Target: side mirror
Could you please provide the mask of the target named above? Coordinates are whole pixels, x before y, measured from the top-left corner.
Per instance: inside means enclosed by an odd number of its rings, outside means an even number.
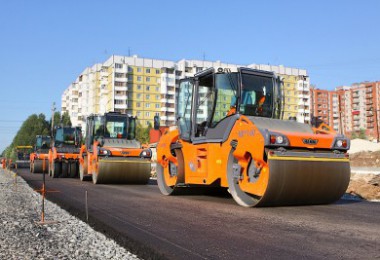
[[[154,116],[154,128],[155,130],[159,130],[160,126],[160,119],[158,115]]]

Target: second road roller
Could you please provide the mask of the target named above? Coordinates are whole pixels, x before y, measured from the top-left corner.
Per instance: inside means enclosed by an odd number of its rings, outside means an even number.
[[[30,171],[33,173],[46,173],[48,170],[49,156],[49,152],[51,140],[50,136],[37,135],[36,138],[36,144],[35,144],[33,153],[31,153],[30,158]]]
[[[139,141],[135,140],[136,130],[136,117],[116,112],[110,112],[103,115],[92,115],[87,118],[86,129],[86,136],[85,145],[82,146],[80,160],[80,180],[91,179],[94,184],[144,184],[148,183],[151,173],[151,158],[152,154],[151,150],[147,148],[143,148]]]
[[[328,204],[336,201],[346,192],[350,178],[350,169],[348,152],[351,143],[345,136],[329,131],[318,131],[310,125],[292,120],[284,120],[284,100],[281,91],[282,80],[275,73],[245,68],[237,68],[234,72],[221,68],[217,70],[210,68],[180,82],[176,105],[177,126],[162,136],[157,146],[157,180],[160,191],[166,196],[186,187],[190,189],[195,186],[217,186],[227,188],[236,202],[243,207],[262,206]]]

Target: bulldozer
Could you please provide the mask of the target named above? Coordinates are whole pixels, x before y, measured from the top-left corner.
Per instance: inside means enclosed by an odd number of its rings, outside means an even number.
[[[74,178],[78,176],[78,169],[80,149],[82,140],[82,133],[80,127],[63,126],[59,126],[55,128],[54,133],[53,143],[49,152],[49,176],[53,178],[68,178],[66,177]]]
[[[136,117],[116,112],[109,112],[102,115],[91,115],[87,118],[86,127],[86,137],[85,144],[81,147],[80,158],[80,178],[82,181],[92,179],[94,184],[145,184],[149,182],[151,171],[151,163],[150,161],[152,154],[151,150],[143,147],[135,138],[136,134]]]
[[[48,171],[49,153],[51,139],[50,136],[46,136],[38,135],[36,137],[36,144],[35,144],[33,153],[31,153],[30,158],[30,172],[35,173],[45,173]]]
[[[310,125],[292,120],[284,120],[284,98],[282,94],[282,80],[275,73],[247,68],[238,68],[233,72],[229,69],[218,69],[210,68],[180,81],[176,103],[177,123],[172,129],[162,136],[157,146],[157,183],[162,194],[167,195],[178,193],[183,189],[190,190],[194,187],[221,187],[228,190],[237,204],[246,207],[327,204],[337,201],[346,191],[350,178],[350,169],[348,152],[351,143],[345,136],[324,131],[318,131]]]

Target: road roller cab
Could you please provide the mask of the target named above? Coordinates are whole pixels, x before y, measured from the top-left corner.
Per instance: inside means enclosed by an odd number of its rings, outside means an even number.
[[[80,180],[92,179],[95,184],[104,184],[108,183],[117,184],[127,183],[146,184],[150,177],[151,168],[150,161],[152,154],[151,150],[143,148],[140,143],[135,139],[136,133],[136,117],[125,114],[110,112],[103,115],[92,115],[87,118],[85,145],[82,146],[80,160]]]
[[[18,169],[19,168],[25,168],[29,167],[30,159],[30,154],[31,154],[33,150],[33,146],[27,145],[23,145],[25,146],[16,146],[16,150],[17,158],[15,163]]]
[[[49,149],[50,151],[51,145],[51,137],[49,136],[37,135],[33,153],[31,153],[30,158],[30,171],[33,173],[44,173],[48,171]]]
[[[157,178],[159,189],[166,196],[182,188],[202,185],[226,187],[238,204],[248,207],[259,206],[331,203],[339,199],[344,193],[348,185],[350,174],[348,154],[349,141],[346,137],[325,132],[321,133],[313,129],[310,125],[287,120],[283,120],[283,100],[280,87],[282,82],[274,73],[239,67],[236,72],[220,69],[216,71],[212,68],[196,74],[193,78],[184,79],[180,82],[177,100],[177,128],[162,136],[157,146]]]
[[[54,141],[51,148],[49,152],[49,175],[54,178],[60,177],[63,178],[67,177],[74,178],[78,176],[79,159],[80,149],[82,142],[82,133],[80,127],[63,126],[59,126],[54,129]]]

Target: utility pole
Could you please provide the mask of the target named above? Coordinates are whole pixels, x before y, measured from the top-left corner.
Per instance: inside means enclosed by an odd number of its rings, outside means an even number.
[[[55,102],[53,102],[52,107],[52,114],[51,129],[51,136],[54,141],[53,134],[54,136],[54,116],[56,108],[55,106]]]

